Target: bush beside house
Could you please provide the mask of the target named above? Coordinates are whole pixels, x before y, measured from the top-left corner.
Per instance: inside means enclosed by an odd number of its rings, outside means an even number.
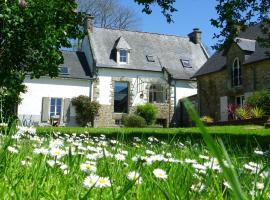
[[[82,126],[86,126],[90,123],[93,128],[94,125],[94,121],[95,117],[98,113],[100,106],[99,102],[91,101],[91,98],[86,96],[81,95],[72,99],[71,103],[75,106],[76,114],[76,120],[78,124]]]
[[[144,118],[140,116],[136,115],[130,115],[125,117],[124,116],[123,123],[124,121],[124,126],[127,127],[132,127],[141,128],[146,127],[146,122]]]
[[[145,120],[147,124],[148,125],[152,125],[156,120],[156,118],[158,111],[155,105],[150,103],[145,103],[147,104],[137,106],[136,114],[140,116],[145,119]]]

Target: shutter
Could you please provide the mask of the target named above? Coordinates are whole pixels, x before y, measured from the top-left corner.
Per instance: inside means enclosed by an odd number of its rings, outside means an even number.
[[[228,109],[227,111],[228,103],[228,97],[226,96],[222,97],[220,97],[220,120],[223,121],[228,121]]]
[[[48,97],[43,97],[42,100],[42,114],[41,121],[44,122],[48,122],[49,118],[49,114],[50,98]]]
[[[63,121],[64,123],[69,121],[70,115],[70,107],[71,99],[67,98],[65,99],[64,99],[63,114]]]

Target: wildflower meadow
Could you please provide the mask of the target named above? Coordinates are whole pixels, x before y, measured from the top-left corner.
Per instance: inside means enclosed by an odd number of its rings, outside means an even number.
[[[76,134],[63,134],[57,131],[51,134],[37,135],[35,128],[17,127],[9,130],[2,124],[0,140],[0,199],[148,199],[233,199],[236,192],[233,185],[226,177],[226,168],[233,168],[240,182],[241,190],[247,199],[270,199],[269,183],[269,155],[267,151],[263,151],[259,146],[255,147],[249,146],[231,145],[227,150],[229,161],[224,160],[225,169],[217,158],[213,156],[206,144],[201,140],[183,139],[179,138],[165,139],[148,136],[144,138],[134,137],[124,139],[120,137],[115,138],[104,135],[92,136],[86,133]]]

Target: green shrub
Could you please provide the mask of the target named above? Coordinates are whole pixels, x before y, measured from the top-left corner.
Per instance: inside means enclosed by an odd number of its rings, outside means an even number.
[[[247,104],[253,107],[257,107],[262,109],[265,113],[265,115],[270,116],[270,90],[265,90],[261,91],[254,92],[253,95],[247,98]]]
[[[94,121],[95,117],[98,113],[100,106],[100,105],[98,102],[92,101],[91,100],[88,96],[84,96],[82,95],[72,99],[72,103],[75,107],[76,113],[76,120],[78,124],[82,126],[87,126],[90,122],[92,127],[93,125],[94,127]]]
[[[146,122],[144,118],[140,116],[136,115],[130,115],[125,117],[124,116],[123,123],[124,121],[124,126],[127,127],[135,127],[139,128],[146,127]]]
[[[263,109],[258,107],[255,107],[251,109],[251,113],[253,118],[262,118],[264,115],[264,110]]]
[[[205,123],[213,123],[214,122],[213,118],[212,118],[208,116],[204,116],[200,118],[201,121]]]
[[[251,111],[249,107],[245,106],[243,107],[241,107],[237,108],[235,112],[236,112],[236,116],[240,119],[243,120],[247,119],[251,119],[252,117]]]
[[[145,103],[147,104],[137,106],[136,114],[144,118],[148,126],[149,125],[150,125],[154,123],[156,119],[157,112],[158,112],[156,107],[155,105],[150,103]]]

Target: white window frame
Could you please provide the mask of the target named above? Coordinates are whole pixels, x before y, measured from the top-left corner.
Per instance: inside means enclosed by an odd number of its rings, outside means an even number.
[[[238,95],[240,96],[235,96],[235,105],[242,107],[245,105],[245,96],[243,95]],[[240,98],[240,106],[237,102],[237,99]]]
[[[119,63],[122,64],[127,64],[128,63],[129,55],[128,56],[129,52],[125,49],[119,49],[118,53],[119,55]],[[125,56],[121,56],[121,52],[125,52]],[[123,58],[125,58],[126,61],[124,62],[120,60]]]
[[[240,86],[242,83],[241,79],[242,79],[241,65],[240,61],[238,57],[237,56],[234,60],[232,68],[232,86],[235,87]],[[237,83],[235,85],[235,79],[237,79]],[[235,74],[235,70],[237,70],[237,74]]]
[[[50,98],[49,115],[50,118],[54,116],[58,116],[57,113],[57,100],[59,100],[60,98],[61,102],[60,113],[59,118],[61,118],[63,110],[63,99],[61,98],[54,97]],[[52,99],[55,99],[55,105],[52,106],[54,106],[54,110],[55,111],[51,112],[52,103]],[[55,115],[50,115],[53,113]]]

